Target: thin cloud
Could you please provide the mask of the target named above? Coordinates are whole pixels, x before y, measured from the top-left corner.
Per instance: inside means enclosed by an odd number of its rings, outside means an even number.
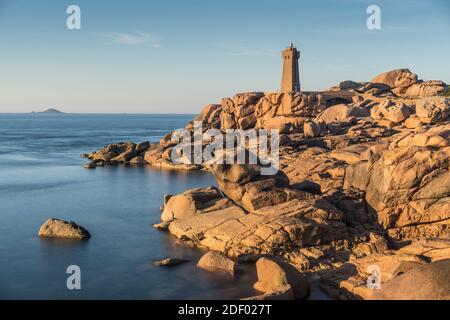
[[[92,35],[104,38],[115,44],[128,45],[150,45],[151,47],[158,48],[161,46],[158,37],[151,33],[145,32],[124,33],[122,32],[105,32],[103,33],[92,33]]]

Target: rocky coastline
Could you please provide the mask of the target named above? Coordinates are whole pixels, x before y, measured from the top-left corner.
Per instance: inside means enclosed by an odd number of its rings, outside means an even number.
[[[239,93],[216,104],[205,105],[200,114],[184,128],[193,133],[195,120],[201,122],[204,129],[216,129],[224,132],[228,129],[277,129],[280,133],[280,171],[275,175],[262,176],[260,164],[205,164],[173,163],[171,156],[175,143],[170,132],[156,144],[125,142],[111,144],[99,150],[82,156],[90,160],[84,167],[91,169],[101,166],[123,164],[152,166],[166,169],[211,171],[219,187],[208,186],[189,190],[177,195],[166,195],[163,200],[161,220],[155,227],[169,232],[185,244],[206,249],[216,254],[212,257],[206,257],[201,264],[205,270],[221,269],[234,275],[234,264],[254,263],[259,277],[255,287],[262,294],[251,299],[302,299],[308,296],[308,280],[318,279],[322,288],[334,299],[450,299],[450,89],[443,81],[423,81],[407,69],[397,69],[378,75],[369,82],[344,81],[322,92]]]

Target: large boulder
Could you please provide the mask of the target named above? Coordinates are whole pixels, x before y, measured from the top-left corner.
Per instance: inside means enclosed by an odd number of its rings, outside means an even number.
[[[257,261],[256,265],[258,280],[254,285],[254,288],[259,291],[265,293],[284,293],[289,296],[290,294],[293,298],[300,299],[304,299],[310,294],[310,286],[308,280],[296,268],[289,264],[278,258],[269,258],[263,257]]]
[[[317,137],[319,136],[321,132],[321,128],[320,124],[316,123],[312,121],[308,121],[304,123],[304,128],[303,132],[305,137],[308,138],[312,138]]]
[[[236,119],[234,115],[232,114],[222,112],[220,117],[221,121],[220,127],[222,131],[224,131],[230,129],[236,129]]]
[[[416,115],[420,118],[421,122],[428,123],[434,123],[444,121],[448,119],[450,115],[450,99],[446,97],[427,97],[429,98],[424,98],[420,100],[416,103]]]
[[[220,127],[222,131],[229,129],[250,129],[255,127],[257,120],[256,116],[254,115],[258,101],[265,95],[261,92],[248,92],[246,93],[241,93],[237,94],[232,98],[226,98],[222,99],[221,108],[222,112],[220,116]]]
[[[373,83],[382,83],[387,85],[393,88],[403,88],[408,87],[418,81],[417,75],[413,73],[408,69],[397,69],[382,73],[373,78],[370,82]]]
[[[370,298],[381,300],[450,300],[450,259],[445,259],[426,264],[416,266],[398,276],[391,281],[381,286],[381,290],[375,290]]]
[[[443,81],[435,80],[428,81],[418,82],[414,84],[407,88],[405,92],[402,96],[406,98],[415,98],[428,97],[440,95],[445,95],[448,91],[448,87]]]
[[[201,257],[197,265],[201,269],[212,272],[222,272],[230,275],[234,275],[235,271],[235,262],[220,252],[214,251],[210,251]]]
[[[46,221],[40,228],[38,233],[39,237],[46,238],[58,238],[75,239],[79,240],[86,239],[90,238],[90,233],[85,229],[74,222],[70,221],[65,221],[53,218]]]
[[[264,96],[264,92],[246,92],[242,93],[239,93],[234,95],[232,100],[234,105],[238,107],[243,106],[255,104],[259,101],[260,98]]]
[[[391,148],[414,147],[424,147],[441,148],[446,147],[450,145],[450,124],[443,125],[432,127],[425,131],[420,133],[409,132],[400,136],[391,143]]]
[[[347,80],[340,82],[337,86],[339,90],[348,90],[358,88],[361,84],[357,82],[351,80]]]
[[[373,119],[386,119],[395,123],[402,122],[410,116],[412,112],[408,106],[403,103],[395,103],[394,101],[387,99],[372,108],[370,114]]]
[[[189,217],[199,213],[203,209],[209,208],[214,205],[217,207],[226,206],[228,202],[221,194],[217,188],[213,187],[208,187],[204,188],[198,188],[190,189],[178,195],[166,195],[161,218],[162,221],[170,221],[174,219],[181,219]]]
[[[317,122],[322,122],[327,124],[329,123],[342,121],[351,117],[365,117],[369,116],[369,112],[366,109],[358,107],[354,107],[344,104],[339,104],[328,108],[318,115],[316,119]]]
[[[91,153],[88,157],[95,162],[108,162],[121,155],[129,152],[135,150],[136,144],[132,142],[120,142],[116,143],[110,144],[106,146],[95,152]],[[137,154],[132,155],[136,156]]]
[[[200,113],[194,120],[197,121],[201,121],[203,125],[205,125],[209,127],[217,128],[220,124],[220,116],[222,111],[221,106],[222,105],[214,104],[209,104],[202,109]]]
[[[319,95],[309,95],[298,92],[278,93],[269,93],[260,99],[256,105],[255,112],[257,119],[256,128],[273,129],[278,129],[281,133],[294,132],[301,132],[303,123],[305,119],[317,116],[322,111],[326,108],[326,105]]]

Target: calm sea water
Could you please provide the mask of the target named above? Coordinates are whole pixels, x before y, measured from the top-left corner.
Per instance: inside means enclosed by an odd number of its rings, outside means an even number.
[[[79,154],[92,151],[112,142],[130,140],[136,142],[147,140],[157,142],[161,136],[176,128],[182,128],[192,115],[90,115],[0,114],[0,299],[187,299],[238,298],[253,294],[251,287],[252,279],[242,276],[235,279],[203,272],[194,266],[202,251],[175,245],[173,237],[152,228],[152,223],[159,222],[160,208],[164,193],[180,193],[188,188],[213,185],[216,181],[207,173],[187,173],[143,167],[114,166],[87,170],[81,167],[84,161]],[[93,238],[83,242],[39,239],[37,233],[42,223],[50,216],[75,221],[89,230]],[[70,265],[80,265],[82,290],[68,290],[66,286],[66,268]],[[158,268],[151,265],[151,260],[164,258],[168,256],[191,259],[190,263],[169,268]]]

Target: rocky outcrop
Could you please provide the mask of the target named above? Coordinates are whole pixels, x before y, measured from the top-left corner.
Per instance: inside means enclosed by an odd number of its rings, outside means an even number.
[[[412,113],[410,108],[406,104],[402,103],[396,103],[388,99],[375,106],[371,110],[371,117],[374,119],[386,119],[395,123],[400,123],[408,118]]]
[[[90,233],[85,229],[74,222],[70,221],[65,221],[53,218],[47,220],[40,228],[38,233],[39,237],[44,238],[60,238],[81,240],[90,238]]]
[[[288,187],[289,183],[288,177],[281,172],[274,175],[266,176],[261,175],[261,166],[255,165],[221,165],[214,166],[212,171],[222,191],[226,196],[245,209],[250,212],[264,207],[271,206],[286,202],[295,199],[312,199],[314,196],[306,192]]]
[[[370,210],[374,211],[378,218],[378,222],[387,232],[391,236],[398,239],[408,239],[424,237],[437,237],[449,230],[450,226],[450,181],[449,168],[450,150],[448,146],[450,125],[444,125],[420,134],[409,133],[401,135],[389,145],[384,145],[384,148],[370,149],[363,155],[362,161],[347,167],[345,177],[344,188],[355,188],[365,192],[365,199]]]
[[[143,153],[150,147],[150,143],[147,140],[136,145],[135,143],[131,142],[122,142],[110,144],[95,152],[91,153],[85,156],[92,161],[85,167],[89,168],[93,168],[96,166],[102,166],[106,164],[129,163],[134,163],[136,164],[142,160]]]
[[[240,93],[230,98],[223,98],[220,104],[210,104],[204,107],[194,120],[200,122],[204,131],[208,129],[220,129],[223,133],[228,129],[276,129],[284,135],[284,140],[288,145],[292,135],[296,140],[303,138],[315,140],[304,142],[321,146],[331,139],[349,143],[360,134],[375,141],[380,136],[393,135],[388,131],[400,125],[414,130],[424,124],[448,121],[448,99],[442,97],[448,93],[448,86],[441,81],[423,81],[407,69],[397,69],[380,74],[369,82],[344,81],[326,91],[320,92],[254,92]],[[89,167],[120,163],[141,164],[147,163],[155,167],[182,170],[210,169],[203,163],[194,163],[189,156],[176,153],[179,162],[173,161],[172,154],[178,141],[169,133],[158,142],[151,145],[147,142],[137,144],[126,142],[112,144],[88,155],[92,162],[86,166]],[[194,121],[190,121],[184,128],[194,135]],[[203,149],[208,143],[203,140]]]
[[[205,211],[215,210],[229,206],[230,206],[231,202],[223,197],[217,188],[213,187],[208,187],[204,188],[199,188],[187,190],[181,194],[173,196],[166,194],[161,219],[163,221],[170,221],[176,219],[181,219],[191,217],[197,214],[200,214]]]
[[[320,272],[322,288],[335,298],[356,299],[387,299],[391,300],[406,299],[419,299],[424,300],[437,299],[446,299],[450,298],[449,275],[450,268],[449,251],[450,240],[446,239],[431,239],[415,241],[399,250],[389,250],[382,253],[375,253],[366,257],[355,259],[345,263],[337,269],[330,269]]]
[[[146,163],[156,167],[183,170],[210,170],[216,179],[218,187],[195,188],[176,195],[165,195],[160,223],[153,226],[169,232],[185,243],[222,253],[239,261],[250,260],[254,263],[263,255],[276,256],[293,265],[305,275],[318,275],[330,294],[337,298],[370,298],[374,291],[367,288],[365,268],[372,264],[380,266],[385,286],[400,276],[435,261],[450,258],[450,244],[444,240],[450,232],[449,150],[450,146],[450,114],[448,86],[441,81],[424,81],[407,69],[396,69],[378,75],[369,82],[343,81],[323,92],[256,92],[240,93],[204,107],[198,116],[186,125],[185,130],[190,135],[183,146],[189,145],[196,137],[200,142],[201,151],[205,151],[211,141],[204,133],[210,128],[221,137],[226,137],[227,130],[255,129],[259,134],[266,129],[277,129],[279,133],[279,172],[272,175],[262,175],[263,159],[257,158],[255,164],[220,164],[212,162],[190,162],[195,148],[180,151],[174,132],[168,134],[155,144],[129,142],[110,145],[87,156],[95,166],[122,163],[139,164]],[[265,290],[262,294],[250,299],[285,299],[294,297],[292,290]],[[218,155],[235,156],[239,146],[249,155],[250,141],[244,143]],[[385,297],[396,297],[397,293],[386,291]],[[405,241],[413,241],[412,245],[402,248]],[[391,287],[403,286],[401,279]],[[424,273],[418,269],[417,277]],[[174,153],[179,161],[171,158]]]
[[[345,238],[347,232],[344,222],[344,214],[326,200],[310,198],[311,199],[295,199],[275,205],[270,205],[248,212],[234,204],[219,208],[212,209],[206,206],[201,206],[204,211],[177,217],[171,221],[168,228],[170,232],[179,238],[188,240],[195,245],[222,252],[235,257],[243,254],[280,253],[286,253],[297,247],[317,245],[328,243]]]
[[[387,72],[381,74],[372,79],[370,83],[382,83],[388,85],[392,90],[395,95],[405,98],[418,98],[444,95],[447,93],[448,89],[447,85],[443,82],[434,80],[430,81],[426,81],[418,80],[418,76],[407,69],[398,69]]]

